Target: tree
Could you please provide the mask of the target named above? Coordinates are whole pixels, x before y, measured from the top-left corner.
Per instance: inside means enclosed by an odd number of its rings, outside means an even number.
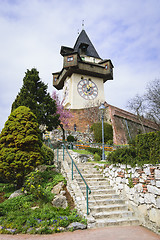
[[[145,108],[145,104],[144,106],[145,102],[144,97],[142,97],[137,94],[136,96],[128,101],[128,103],[127,107],[133,111],[135,113],[136,113],[142,127],[143,133],[145,133],[145,129],[143,123],[143,116]]]
[[[144,117],[157,123],[157,126],[160,126],[160,80],[158,79],[157,79],[152,82],[148,84],[146,88],[146,92],[141,96],[137,95],[133,98],[128,101],[128,103],[127,107],[133,111],[135,113],[136,113],[142,125],[143,125],[142,119],[144,115]],[[144,126],[143,129],[144,130]],[[144,132],[146,131],[142,131]]]
[[[32,112],[36,115],[38,123],[41,125],[45,125],[47,128],[47,130],[51,131],[51,130],[59,125],[59,116],[56,112],[56,106],[55,102],[47,92],[47,85],[45,84],[40,80],[39,73],[35,68],[32,69],[27,71],[23,80],[23,85],[15,100],[12,105],[12,111],[16,109],[16,108],[20,106],[24,106],[29,107]]]
[[[159,79],[155,79],[155,80],[147,85],[147,91],[145,95],[144,95],[147,105],[148,108],[147,115],[148,118],[155,121],[155,122],[160,124],[160,81]]]
[[[59,97],[56,92],[55,90],[52,94],[53,101],[54,100],[55,100],[57,108],[57,114],[59,114],[59,116],[60,124],[59,124],[63,132],[63,140],[65,140],[65,129],[69,128],[68,127],[69,121],[69,119],[73,117],[73,116],[70,111],[71,110],[65,109],[64,108],[62,104],[59,99]]]
[[[22,186],[25,175],[32,171],[35,167],[43,162],[42,150],[41,149],[42,143],[41,138],[41,134],[37,120],[36,116],[32,113],[30,109],[24,106],[20,106],[15,110],[11,113],[0,135],[0,178],[8,182],[15,182],[18,188]]]

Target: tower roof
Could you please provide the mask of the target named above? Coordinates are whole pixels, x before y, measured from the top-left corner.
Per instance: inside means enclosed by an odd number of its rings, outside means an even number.
[[[82,30],[78,37],[74,46],[74,52],[78,52],[79,53],[81,48],[85,48],[86,49],[85,54],[85,55],[97,58],[101,58],[100,57],[97,52],[89,38],[85,31],[86,30]]]

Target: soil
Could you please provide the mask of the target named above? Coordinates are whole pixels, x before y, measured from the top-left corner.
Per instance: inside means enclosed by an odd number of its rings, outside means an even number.
[[[73,199],[68,191],[66,186],[64,186],[63,189],[65,192],[64,196],[66,197],[68,204],[68,205],[72,211],[75,207],[74,200]]]
[[[4,196],[5,192],[0,192],[0,202],[1,204],[4,200],[5,202],[5,200]]]

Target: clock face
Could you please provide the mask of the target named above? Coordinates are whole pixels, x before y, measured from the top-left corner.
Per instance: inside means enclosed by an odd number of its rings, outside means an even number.
[[[80,96],[87,100],[91,100],[96,98],[98,94],[98,89],[95,83],[90,79],[81,79],[81,82],[80,80],[77,86],[78,94],[79,92]]]

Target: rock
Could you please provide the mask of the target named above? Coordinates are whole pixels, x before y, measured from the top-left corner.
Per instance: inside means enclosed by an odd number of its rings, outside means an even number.
[[[156,205],[156,202],[154,194],[148,193],[147,193],[144,195],[144,199],[145,203],[152,203]]]
[[[155,170],[155,179],[159,180],[160,178],[160,170],[156,169]]]
[[[59,195],[57,195],[52,201],[52,205],[56,207],[60,207],[65,208],[69,205],[68,204],[65,196]]]
[[[76,230],[81,229],[82,230],[87,228],[87,225],[77,222],[74,222],[70,224],[67,228],[67,230],[71,229]]]
[[[151,185],[147,185],[148,192],[155,194],[160,195],[160,189],[159,189],[156,187]]]
[[[57,195],[61,193],[60,192],[63,190],[64,184],[64,182],[60,182],[56,185],[55,185],[51,191],[51,193],[53,193]]]
[[[83,163],[87,162],[88,158],[89,158],[88,155],[82,154],[78,157],[80,158],[80,162]]]
[[[32,227],[28,229],[27,232],[28,233],[29,233],[34,229]]]
[[[20,191],[22,190],[20,189],[18,190],[17,190],[13,193],[10,195],[9,199],[22,195],[24,194]]]
[[[143,188],[141,183],[140,183],[135,186],[135,190],[138,192],[143,192]]]
[[[155,180],[150,180],[150,184],[154,186],[155,186]]]
[[[142,204],[143,202],[144,204],[144,198],[140,197],[138,198],[138,202]]]
[[[159,227],[160,225],[160,210],[153,208],[149,211],[149,219],[153,222],[155,222]]]
[[[13,233],[17,230],[15,229],[13,229],[7,228],[5,230],[11,233]]]
[[[43,172],[47,169],[47,166],[45,165],[40,165],[36,167],[36,170],[40,170],[38,171]]]
[[[33,210],[34,210],[38,208],[39,208],[39,206],[35,206],[30,208]]]
[[[157,197],[156,201],[156,205],[159,209],[160,207],[160,197]]]
[[[144,216],[147,216],[148,212],[147,211],[147,207],[144,203],[143,205],[138,206],[139,215],[142,216],[140,215]]]
[[[156,181],[156,187],[160,187],[160,181]]]
[[[146,167],[145,169],[144,167],[144,171],[147,176],[151,174],[150,169],[150,167]]]

